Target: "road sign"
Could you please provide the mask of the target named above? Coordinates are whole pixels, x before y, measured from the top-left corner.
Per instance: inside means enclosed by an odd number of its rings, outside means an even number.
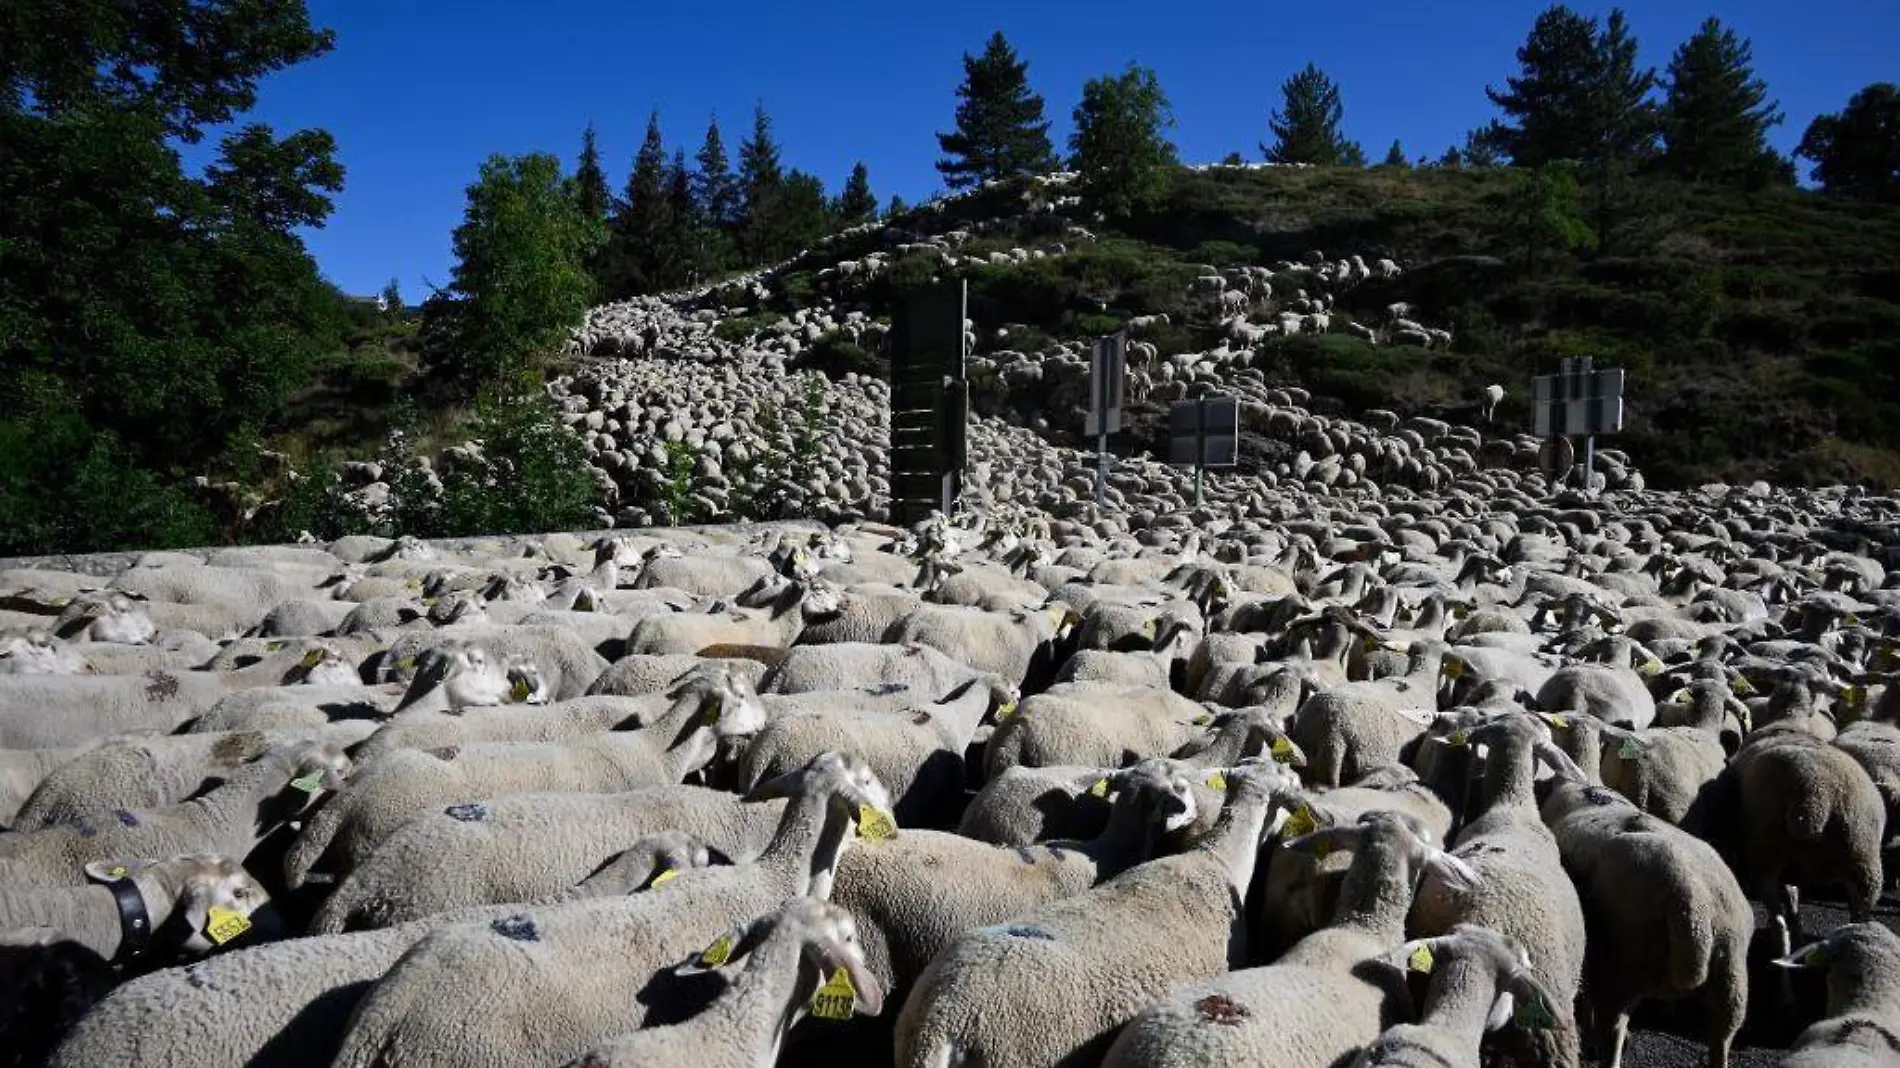
[[[926,518],[933,510],[951,514],[960,496],[962,472],[967,458],[968,391],[965,370],[966,283],[959,281],[918,292],[894,310],[890,342],[891,370],[891,522],[905,527]]]
[[[1533,433],[1540,438],[1558,435],[1593,436],[1616,433],[1623,429],[1625,372],[1619,368],[1594,371],[1588,358],[1576,361],[1566,360],[1560,374],[1534,377],[1532,387]]]
[[[1566,473],[1574,466],[1576,457],[1574,444],[1567,437],[1555,436],[1546,439],[1539,453],[1540,469],[1550,476],[1557,476]]]
[[[1092,436],[1118,432],[1122,427],[1122,413],[1126,374],[1126,334],[1118,334],[1099,338],[1092,349],[1090,381],[1090,408],[1085,421],[1085,435]]]
[[[1169,464],[1176,466],[1231,468],[1238,464],[1238,406],[1235,397],[1209,396],[1175,403],[1170,412]]]

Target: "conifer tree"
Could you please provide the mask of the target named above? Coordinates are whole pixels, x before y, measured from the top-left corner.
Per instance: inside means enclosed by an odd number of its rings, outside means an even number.
[[[574,178],[577,204],[584,216],[605,223],[611,207],[612,199],[608,181],[600,160],[595,127],[591,122],[583,132],[583,144]]]
[[[1383,166],[1400,168],[1407,167],[1409,163],[1400,141],[1395,139],[1388,151],[1387,155],[1383,162]]]
[[[1276,139],[1274,144],[1260,146],[1268,161],[1275,163],[1335,166],[1348,164],[1352,148],[1342,134],[1343,107],[1338,86],[1310,61],[1305,68],[1288,79],[1282,86],[1283,106],[1271,114],[1269,125]],[[1359,165],[1364,163],[1361,151]]]
[[[1665,147],[1659,161],[1662,170],[1685,179],[1751,185],[1767,181],[1785,170],[1785,162],[1766,144],[1766,132],[1785,119],[1752,67],[1752,45],[1712,16],[1675,53],[1667,70],[1660,122]]]
[[[738,227],[738,244],[747,261],[754,264],[768,262],[774,249],[773,236],[779,226],[774,217],[785,178],[778,146],[772,135],[770,120],[761,101],[756,107],[752,134],[740,145],[738,183],[741,200],[741,221]]]
[[[981,56],[963,56],[965,78],[957,91],[956,130],[936,135],[945,157],[935,164],[950,189],[966,188],[987,181],[1055,170],[1056,157],[1048,135],[1049,123],[1044,117],[1044,100],[1027,85],[1027,61],[1020,60],[1000,31],[993,34]]]
[[[1818,116],[1805,133],[1796,154],[1814,162],[1812,176],[1829,193],[1860,200],[1900,204],[1900,87],[1892,83],[1874,83],[1854,95],[1841,113]]]
[[[1495,122],[1481,135],[1484,141],[1519,167],[1568,160],[1592,166],[1640,161],[1652,153],[1656,132],[1655,111],[1648,98],[1655,83],[1655,71],[1637,66],[1637,45],[1621,9],[1613,10],[1603,26],[1559,3],[1541,14],[1517,55],[1522,71],[1501,90],[1486,87],[1487,96],[1504,112],[1509,122]]]
[[[696,155],[691,184],[698,240],[697,267],[703,276],[717,273],[735,265],[734,233],[740,216],[739,189],[732,171],[716,116],[710,120],[701,146]]]
[[[1124,217],[1153,203],[1162,193],[1179,158],[1165,131],[1174,124],[1171,108],[1154,72],[1131,63],[1122,75],[1097,78],[1085,84],[1080,102],[1074,110],[1074,131],[1071,138],[1072,166],[1080,172],[1083,199],[1105,214]]]
[[[877,215],[877,201],[870,187],[867,166],[860,160],[855,165],[839,198],[835,211],[840,227],[849,227],[872,221]]]
[[[664,284],[660,276],[664,257],[662,246],[668,225],[667,160],[657,109],[651,113],[644,140],[637,154],[623,195],[616,203],[610,225],[612,236],[604,268],[610,294],[616,299],[655,291]]]

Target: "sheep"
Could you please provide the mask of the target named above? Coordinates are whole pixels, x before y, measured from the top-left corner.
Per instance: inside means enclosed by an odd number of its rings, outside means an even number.
[[[886,993],[865,961],[854,919],[840,907],[806,897],[794,897],[772,913],[720,937],[728,947],[722,967],[736,971],[720,996],[687,1022],[645,1028],[607,1041],[570,1063],[576,1068],[607,1068],[689,1063],[706,1068],[747,1068],[776,1059],[787,1031],[808,1013],[830,1020],[849,1018],[854,1012],[873,1017],[882,1011]],[[681,975],[705,971],[704,952],[677,969]]]
[[[1869,920],[1883,884],[1880,855],[1886,808],[1871,779],[1852,756],[1789,724],[1778,724],[1753,731],[1710,789],[1706,835],[1727,859],[1745,888],[1767,907],[1780,943],[1780,956],[1786,956],[1800,936],[1798,886],[1828,884],[1841,886],[1853,922]]]
[[[101,741],[94,740],[82,745],[63,748],[0,750],[0,828],[10,828],[16,821],[19,810],[49,774],[95,748]]]
[[[80,819],[109,817],[115,810],[155,808],[180,803],[212,787],[271,747],[313,741],[345,749],[365,738],[375,725],[357,720],[312,733],[245,731],[146,737],[105,743],[63,764],[49,773],[20,809],[13,829],[34,829]]]
[[[994,712],[1016,707],[1015,690],[996,680],[980,678],[967,683],[943,702],[911,703],[898,710],[838,708],[779,716],[766,723],[746,747],[739,763],[738,784],[749,791],[767,779],[785,773],[832,749],[862,758],[892,794],[901,826],[943,827],[952,820],[965,778],[964,756],[981,724]]]
[[[234,858],[212,854],[188,854],[159,859],[124,859],[88,862],[83,869],[92,885],[37,889],[0,888],[0,931],[36,926],[57,929],[63,939],[81,944],[107,961],[130,962],[200,956],[229,943],[250,927],[250,916],[270,900],[265,890]],[[120,905],[117,886],[129,891],[130,905]]]
[[[140,977],[114,991],[76,1025],[48,1063],[49,1068],[87,1068],[102,1064],[158,1065],[167,1068],[243,1068],[264,1063],[292,1068],[329,1068],[350,1015],[364,993],[402,954],[432,930],[456,922],[492,922],[518,914],[521,905],[508,903],[458,911],[384,930],[294,939],[250,948]],[[653,871],[638,872],[616,892],[631,893],[650,885]]]
[[[1252,877],[1259,845],[1271,811],[1297,786],[1297,779],[1283,765],[1255,761],[1226,771],[1227,802],[1213,831],[1185,854],[1148,861],[1083,894],[1048,904],[1004,924],[967,931],[937,955],[919,978],[897,1021],[896,1068],[922,1068],[956,1063],[1011,1064],[1098,1063],[1118,1028],[1175,985],[1210,979],[1234,965],[1242,951],[1240,902]]]
[[[648,552],[646,561],[633,584],[634,589],[668,588],[706,597],[733,597],[761,582],[782,574],[774,561],[763,555],[695,555],[687,558],[670,549],[655,549]]]
[[[1109,1049],[1103,1068],[1181,1068],[1209,1064],[1268,1064],[1281,1068],[1330,1068],[1377,1038],[1383,1030],[1411,1017],[1411,1001],[1402,974],[1379,974],[1366,967],[1404,937],[1406,912],[1417,880],[1429,866],[1455,879],[1476,879],[1465,866],[1433,846],[1405,816],[1374,811],[1349,824],[1316,831],[1283,843],[1286,851],[1320,850],[1352,856],[1346,884],[1330,928],[1308,937],[1272,966],[1248,969],[1175,991],[1131,1021]]]
[[[1672,825],[1644,813],[1614,792],[1579,782],[1562,782],[1545,798],[1540,815],[1553,831],[1565,868],[1580,891],[1586,925],[1583,993],[1595,1023],[1598,1052],[1609,1068],[1620,1068],[1630,1012],[1643,999],[1701,996],[1711,1067],[1725,1068],[1748,1003],[1747,952],[1754,926],[1752,910],[1733,874],[1713,848]]]
[[[1858,922],[1838,928],[1825,937],[1775,961],[1783,967],[1826,968],[1828,984],[1826,1016],[1805,1029],[1792,1043],[1789,1055],[1781,1061],[1783,1068],[1871,1068],[1892,1063],[1896,1032],[1900,1032],[1900,991],[1895,980],[1900,974],[1900,938],[1878,923]]]
[[[1462,923],[1444,935],[1408,941],[1389,954],[1387,961],[1430,976],[1430,984],[1419,1023],[1401,1023],[1387,1029],[1352,1062],[1354,1068],[1438,1068],[1479,1064],[1481,1044],[1487,1034],[1511,1025],[1528,1037],[1564,1027],[1558,995],[1549,989],[1530,966],[1524,945],[1509,936],[1478,925]]]
[[[1013,686],[1023,686],[1037,657],[1048,657],[1055,645],[1068,635],[1068,610],[1060,605],[1050,609],[994,613],[972,608],[931,605],[900,618],[885,635],[885,641],[902,644],[915,643],[931,647],[981,672],[993,674]]]
[[[93,673],[92,665],[70,643],[62,641],[49,632],[35,630],[28,633],[0,637],[0,675],[77,675]]]
[[[110,820],[81,819],[54,827],[0,835],[0,884],[21,887],[73,886],[84,878],[84,864],[93,861],[111,862],[126,857],[158,857],[200,852],[246,858],[256,845],[284,822],[300,815],[324,793],[341,786],[352,765],[337,747],[317,742],[271,748],[230,774],[221,785],[189,801],[156,809],[114,812]]]
[[[737,796],[696,786],[672,785],[615,793],[531,793],[508,795],[476,804],[456,804],[414,819],[385,840],[336,887],[311,919],[311,932],[324,934],[399,925],[440,913],[486,904],[553,901],[640,838],[670,830],[683,832],[731,862],[749,861],[767,846],[782,815],[783,801],[742,802]]]
[[[1482,417],[1487,424],[1493,422],[1497,406],[1502,402],[1506,392],[1502,386],[1494,383],[1486,386],[1482,393],[1481,410]]]
[[[211,709],[229,691],[223,676],[199,672],[174,672],[156,669],[134,676],[0,675],[0,747],[13,749],[70,747],[104,736],[143,730],[168,732]]]
[[[1627,668],[1607,664],[1583,663],[1564,667],[1552,674],[1536,692],[1538,707],[1551,712],[1573,711],[1591,714],[1607,723],[1634,730],[1647,727],[1655,720],[1655,703],[1640,674]]]
[[[792,797],[772,844],[752,864],[687,871],[652,893],[583,901],[528,911],[492,924],[453,925],[427,935],[404,955],[358,1006],[334,1063],[339,1068],[384,1063],[398,1049],[405,1064],[509,1065],[563,1062],[612,1037],[644,1025],[648,1008],[632,998],[660,970],[793,895],[828,897],[839,856],[855,836],[892,834],[888,795],[862,762],[831,752],[762,788],[764,793],[788,793]],[[545,1014],[549,1003],[563,1005],[558,1018]],[[607,942],[619,948],[608,957],[598,951]]]
[[[762,607],[746,612],[683,613],[648,617],[637,623],[627,641],[626,652],[632,655],[695,653],[707,647],[719,645],[755,645],[781,647],[790,646],[808,623],[830,617],[838,611],[837,591],[826,585],[786,581],[756,591],[752,602]]]
[[[642,730],[605,733],[558,742],[512,742],[482,743],[431,750],[400,749],[383,754],[341,795],[320,811],[293,843],[285,858],[286,882],[295,889],[317,875],[342,876],[351,871],[404,824],[435,807],[531,791],[611,791],[678,782],[714,759],[719,739],[757,731],[763,715],[756,707],[710,706],[683,699],[670,709],[667,717]]]
[[[936,954],[957,935],[980,926],[1001,922],[1052,901],[1077,894],[1156,854],[1168,835],[1194,823],[1199,812],[1195,792],[1178,767],[1165,761],[1150,761],[1100,777],[1097,787],[1112,811],[1102,831],[1089,841],[1054,841],[1035,848],[1005,848],[948,834],[907,828],[901,838],[878,847],[849,851],[840,865],[832,899],[852,912],[865,936],[868,966],[895,996],[902,997]],[[955,880],[945,881],[944,872],[956,872]]]
[[[1425,716],[1436,709],[1436,694],[1443,644],[1427,642],[1411,647],[1407,674],[1375,681],[1345,683],[1312,695],[1302,703],[1289,728],[1289,736],[1302,747],[1311,762],[1309,777],[1318,786],[1338,786],[1357,778],[1370,769],[1397,761],[1407,746],[1424,731]]]
[[[756,691],[744,675],[711,664],[703,670],[683,677],[669,692],[644,698],[588,697],[518,710],[476,709],[459,714],[433,713],[401,713],[383,724],[352,753],[361,763],[371,763],[380,755],[400,749],[424,749],[494,742],[539,742],[572,740],[611,730],[652,727],[664,722],[683,723],[692,722],[695,713],[704,713],[709,720],[730,717],[738,723],[763,722],[767,716]]]
[[[1458,741],[1467,746],[1486,746],[1479,812],[1457,833],[1453,854],[1479,872],[1482,883],[1476,891],[1454,892],[1428,876],[1415,901],[1410,929],[1425,936],[1448,934],[1461,924],[1480,924],[1516,939],[1530,949],[1532,968],[1541,984],[1557,998],[1551,1009],[1562,1023],[1568,1021],[1581,979],[1585,934],[1583,913],[1576,888],[1564,874],[1554,836],[1539,819],[1532,790],[1533,768],[1540,760],[1579,780],[1583,775],[1551,741],[1542,723],[1523,713],[1506,713],[1466,732]],[[1514,1051],[1520,1064],[1576,1066],[1578,1055],[1574,1030],[1567,1026],[1537,1035],[1538,1049]]]
[[[767,666],[750,659],[713,659],[681,654],[626,656],[616,661],[590,686],[588,696],[642,696],[670,691],[686,674],[703,669],[717,667],[743,677],[756,687],[761,683]]]
[[[1612,737],[1622,739],[1601,749],[1601,783],[1623,795],[1639,808],[1669,822],[1694,829],[1702,825],[1701,799],[1721,772],[1733,750],[1739,748],[1740,734],[1726,729],[1731,714],[1742,732],[1749,727],[1748,709],[1719,683],[1697,682],[1677,693],[1670,719],[1675,725],[1631,733],[1612,732]]]
[[[223,699],[186,725],[185,733],[211,733],[246,730],[284,731],[310,733],[325,730],[330,724],[351,720],[377,720],[387,715],[403,695],[392,688],[355,686],[349,687],[308,686],[298,685],[240,691]]]
[[[1063,683],[1024,700],[1014,713],[1002,718],[984,754],[986,778],[993,778],[1012,765],[1072,765],[1115,768],[1129,762],[1130,757],[1156,756],[1174,752],[1193,739],[1194,721],[1207,713],[1198,703],[1165,690],[1084,683]]]
[[[758,690],[766,695],[873,688],[910,692],[937,701],[982,673],[926,645],[918,643],[894,644],[841,643],[818,646],[794,646],[783,660],[765,673]]]
[[[583,696],[609,665],[607,660],[599,655],[587,641],[562,626],[459,626],[404,636],[392,644],[379,663],[377,682],[412,682],[402,707],[407,707],[428,691],[415,688],[433,662],[429,651],[443,645],[454,652],[480,650],[486,654],[490,673],[493,665],[504,665],[504,671],[520,663],[534,666],[545,681],[548,699],[565,700]]]

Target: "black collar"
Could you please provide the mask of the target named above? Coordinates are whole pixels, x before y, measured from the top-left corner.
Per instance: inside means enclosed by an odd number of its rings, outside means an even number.
[[[121,927],[121,942],[114,961],[132,961],[144,956],[152,940],[152,923],[143,898],[132,879],[128,877],[114,880],[106,884],[114,897]]]

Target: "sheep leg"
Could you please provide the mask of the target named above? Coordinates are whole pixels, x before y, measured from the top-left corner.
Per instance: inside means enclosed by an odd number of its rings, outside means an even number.
[[[1882,865],[1876,860],[1872,865],[1856,865],[1849,878],[1845,887],[1851,921],[1857,923],[1871,922],[1883,883]]]
[[[1626,1040],[1630,1014],[1627,1008],[1623,1008],[1611,1015],[1606,1014],[1605,1029],[1607,1033],[1604,1039],[1602,1052],[1605,1057],[1604,1064],[1607,1068],[1620,1068]]]
[[[1707,1068],[1728,1068],[1732,1043],[1742,1024],[1747,1008],[1749,982],[1744,949],[1724,954],[1719,960],[1719,970],[1713,969],[1704,988],[1704,1013],[1708,1050]]]

